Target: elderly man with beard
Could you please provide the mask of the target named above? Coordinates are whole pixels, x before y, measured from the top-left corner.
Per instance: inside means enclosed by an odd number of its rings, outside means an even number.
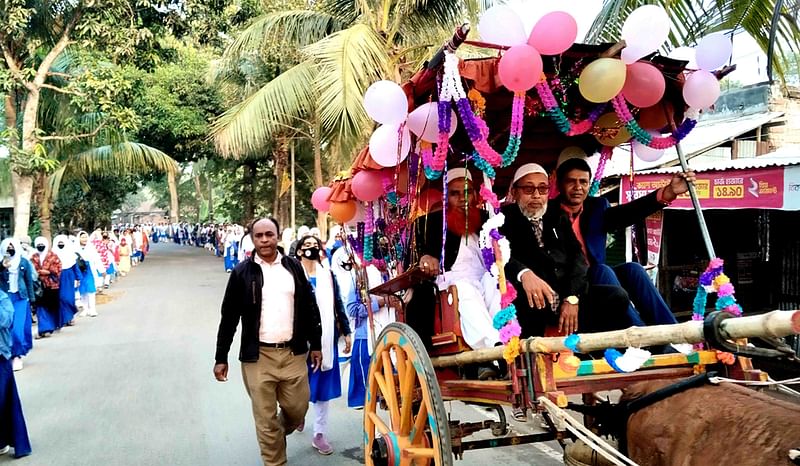
[[[590,285],[587,278],[588,264],[565,212],[547,208],[549,185],[547,172],[538,164],[531,163],[521,166],[515,173],[510,191],[514,203],[503,207],[505,222],[500,231],[510,242],[511,258],[506,267],[506,274],[519,292],[515,305],[523,336],[542,336],[546,326],[557,324],[560,333],[593,332],[625,328],[627,323],[625,316],[628,298],[624,290],[618,286]]]
[[[444,214],[440,211],[431,213],[417,221],[415,228],[415,248],[419,268],[436,281],[418,284],[414,289],[407,313],[407,321],[420,335],[428,346],[433,330],[433,311],[435,306],[436,290],[454,285],[458,291],[461,328],[465,342],[473,349],[487,348],[500,344],[499,334],[492,324],[492,318],[500,308],[500,297],[496,280],[486,271],[478,241],[478,233],[485,220],[484,214],[479,208],[479,201],[469,172],[464,168],[457,168],[447,171],[446,232],[444,236],[444,249],[442,244]],[[492,366],[478,367],[478,378],[494,377]],[[439,262],[443,263],[445,273],[441,274]]]

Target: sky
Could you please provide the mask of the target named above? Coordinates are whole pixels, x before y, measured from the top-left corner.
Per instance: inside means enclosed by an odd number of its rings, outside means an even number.
[[[548,12],[557,10],[569,12],[576,20],[578,24],[578,37],[583,38],[590,28],[596,16],[601,9],[604,0],[561,0],[557,1],[547,0],[511,0],[506,4],[519,13],[527,32],[531,30],[539,17]],[[754,40],[746,33],[737,33],[734,38],[732,63],[737,64],[737,70],[729,75],[732,80],[740,81],[744,85],[766,81],[766,56],[760,49]],[[685,44],[691,46],[695,44]]]

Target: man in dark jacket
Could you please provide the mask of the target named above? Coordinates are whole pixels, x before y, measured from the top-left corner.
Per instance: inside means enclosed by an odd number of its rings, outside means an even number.
[[[590,265],[589,278],[591,283],[622,286],[629,294],[631,301],[627,313],[631,325],[641,326],[648,325],[673,324],[677,322],[674,316],[642,266],[637,263],[624,263],[612,268],[605,264],[607,233],[622,229],[642,220],[667,206],[680,195],[688,191],[687,181],[693,182],[695,178],[694,172],[680,173],[673,176],[670,184],[632,202],[611,207],[607,199],[600,197],[587,197],[591,178],[591,170],[586,161],[580,158],[565,160],[557,169],[557,181],[560,194],[558,199],[551,201],[551,208],[566,211]]]
[[[590,285],[587,276],[588,265],[566,215],[559,209],[548,209],[547,198],[549,188],[547,172],[537,164],[527,164],[520,167],[515,174],[510,191],[514,203],[501,208],[506,220],[499,231],[508,239],[511,249],[511,258],[505,268],[506,276],[518,289],[518,297],[514,302],[523,337],[543,335],[545,327],[557,324],[559,333],[594,332],[626,328],[625,310],[628,299],[626,293],[618,286]]]
[[[313,371],[319,370],[322,359],[320,314],[310,285],[299,263],[294,259],[280,254],[277,248],[279,226],[274,219],[259,219],[250,228],[256,254],[235,267],[230,276],[221,308],[221,319],[218,332],[214,371],[215,378],[222,382],[227,380],[228,366],[227,357],[239,320],[242,325],[241,347],[239,353],[244,383],[250,397],[262,459],[265,466],[286,465],[286,437],[303,422],[309,403],[308,368],[305,360],[310,357]]]

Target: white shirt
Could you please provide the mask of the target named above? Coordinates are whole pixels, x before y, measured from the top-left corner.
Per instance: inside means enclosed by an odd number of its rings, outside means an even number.
[[[479,247],[478,235],[471,234],[467,237],[461,238],[457,256],[450,270],[439,276],[437,281],[440,289],[443,289],[458,280],[476,281],[480,282],[486,270],[481,251]]]
[[[295,290],[294,277],[281,263],[282,256],[279,252],[272,263],[268,263],[255,253],[255,262],[261,267],[263,278],[259,340],[266,343],[277,343],[288,342],[293,337],[294,307],[294,296]]]

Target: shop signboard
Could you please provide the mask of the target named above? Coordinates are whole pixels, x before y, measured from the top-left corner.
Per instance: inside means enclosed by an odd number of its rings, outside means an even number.
[[[800,210],[800,165],[784,167],[784,201],[783,210]]]

